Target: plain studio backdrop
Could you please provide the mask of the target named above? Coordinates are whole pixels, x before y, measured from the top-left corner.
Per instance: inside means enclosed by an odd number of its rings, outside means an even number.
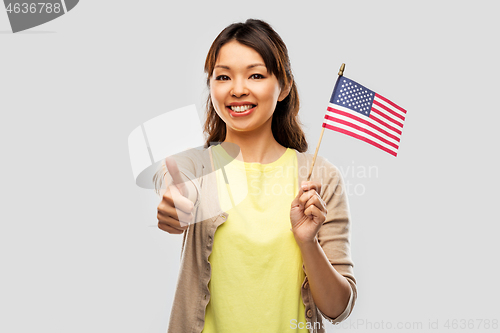
[[[208,48],[219,32],[229,24],[256,17],[270,22],[287,44],[301,100],[300,116],[313,154],[320,134],[322,121],[341,62],[347,63],[344,75],[381,94],[408,110],[398,158],[356,139],[331,131],[325,131],[319,153],[340,168],[348,185],[352,222],[352,255],[359,294],[353,314],[337,330],[363,332],[391,329],[424,332],[443,330],[498,332],[500,281],[497,255],[499,251],[498,185],[498,106],[499,86],[498,1],[401,1],[239,2],[81,1],[71,12],[49,23],[12,35],[6,12],[0,8],[1,207],[0,212],[0,332],[77,332],[166,333],[178,274],[182,235],[171,235],[155,228],[158,199],[154,191],[135,186],[128,154],[127,137],[134,128],[157,115],[194,103],[202,119],[206,91],[203,67]],[[337,329],[328,323],[328,332]]]

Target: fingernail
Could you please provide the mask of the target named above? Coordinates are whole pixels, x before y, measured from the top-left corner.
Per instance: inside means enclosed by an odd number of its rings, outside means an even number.
[[[181,222],[180,223],[181,227],[184,227],[188,225],[187,223]]]

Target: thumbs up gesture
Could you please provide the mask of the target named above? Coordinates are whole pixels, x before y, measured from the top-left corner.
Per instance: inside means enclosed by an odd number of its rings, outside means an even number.
[[[299,192],[291,204],[290,218],[292,227],[292,231],[297,242],[300,245],[314,240],[318,231],[326,219],[327,211],[325,203],[319,194],[321,191],[321,183],[309,181],[309,182],[304,181],[301,185]]]
[[[193,221],[194,202],[189,199],[190,192],[183,179],[176,163],[174,159],[169,157],[164,160],[168,171],[166,178],[171,178],[171,182],[162,196],[162,199],[158,206],[158,212],[157,216],[158,220],[158,227],[162,230],[172,234],[181,234],[188,228],[187,225]],[[166,184],[170,183],[168,180]]]

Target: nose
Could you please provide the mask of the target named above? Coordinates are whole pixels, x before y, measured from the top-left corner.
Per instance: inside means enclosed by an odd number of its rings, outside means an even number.
[[[236,79],[232,81],[233,83],[232,88],[230,92],[231,96],[239,97],[248,95],[249,92],[244,79]]]

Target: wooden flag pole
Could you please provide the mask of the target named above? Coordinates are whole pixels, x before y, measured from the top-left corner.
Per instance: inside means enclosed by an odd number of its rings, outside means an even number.
[[[325,128],[326,127],[322,127],[322,129],[317,146],[315,152],[312,163],[307,179],[307,181],[310,181],[310,179],[317,155],[320,145]],[[345,69],[345,65],[343,62],[338,73],[339,78],[342,76]],[[337,78],[337,82],[338,84],[338,80]]]

